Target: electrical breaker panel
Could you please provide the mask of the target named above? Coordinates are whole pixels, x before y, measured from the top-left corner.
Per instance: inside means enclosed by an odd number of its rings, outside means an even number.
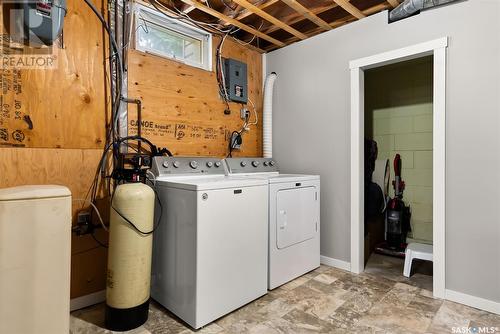
[[[232,101],[246,104],[248,100],[247,72],[247,64],[233,59],[224,59],[224,72],[226,87],[229,99]]]

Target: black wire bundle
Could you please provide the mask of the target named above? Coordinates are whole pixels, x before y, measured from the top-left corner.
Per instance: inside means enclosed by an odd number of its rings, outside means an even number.
[[[111,112],[110,123],[106,135],[106,140],[94,177],[93,181],[84,199],[90,198],[91,203],[96,203],[99,186],[103,185],[111,199],[111,207],[126,221],[136,230],[142,234],[149,234],[153,233],[161,220],[162,212],[162,208],[161,203],[159,203],[160,215],[158,221],[153,231],[144,233],[138,229],[135,224],[125,217],[112,206],[112,201],[116,187],[111,194],[111,180],[113,172],[109,175],[107,173],[108,168],[107,164],[110,151],[112,152],[112,169],[115,170],[117,160],[121,145],[123,144],[130,148],[129,140],[141,142],[146,142],[150,147],[151,155],[159,155],[159,150],[148,140],[139,136],[134,136],[120,137],[117,129],[120,109],[123,101],[122,90],[124,86],[123,79],[124,64],[121,52],[126,50],[120,50],[115,35],[107,22],[98,10],[90,0],[84,0],[85,2],[100,21],[109,38],[110,44],[110,77],[112,97],[111,100]],[[92,228],[91,236],[101,247],[108,247],[97,239]],[[114,0],[115,12],[118,10],[117,0]],[[164,149],[161,151],[171,155],[169,149]],[[153,188],[156,197],[159,202],[159,198],[155,189]],[[116,87],[114,84],[114,78],[116,78]]]
[[[124,72],[126,68],[123,59],[126,54],[126,47],[129,43],[122,43],[126,46],[120,50],[116,37],[108,23],[90,0],[84,0],[85,2],[100,21],[110,40],[110,56],[109,60],[111,89],[111,112],[110,123],[106,133],[106,141],[91,185],[84,199],[90,198],[91,203],[95,203],[101,185],[111,198],[111,207],[135,230],[141,234],[152,234],[159,224],[163,210],[157,193],[153,186],[160,210],[160,218],[152,231],[142,231],[131,221],[113,207],[112,203],[114,192],[112,185],[112,177],[115,171],[121,146],[124,145],[129,148],[133,148],[128,141],[133,140],[150,144],[151,155],[159,155],[164,153],[172,155],[168,149],[158,149],[145,138],[137,136],[120,137],[118,127],[119,113],[123,102]],[[226,105],[226,113],[230,113],[230,107],[224,80],[224,72],[222,54],[222,48],[227,37],[239,30],[232,27],[223,31],[218,24],[200,22],[192,19],[186,14],[173,7],[179,14],[172,13],[161,9],[163,5],[156,0],[147,0],[159,12],[169,18],[184,21],[194,25],[206,31],[219,35],[221,39],[216,51],[216,73],[219,89],[219,93]],[[115,9],[115,27],[118,23],[118,17],[117,13],[119,6],[117,0],[110,0],[109,4]],[[123,24],[122,29],[124,37],[126,32],[125,17],[125,10],[128,0],[123,2]],[[103,243],[98,240],[92,232],[92,236],[99,245],[106,247]],[[106,173],[109,169],[108,163],[111,163],[112,170],[111,174]],[[232,152],[232,143],[230,138],[229,157]],[[244,128],[240,131],[233,131],[240,135]],[[112,152],[112,160],[108,158]],[[146,181],[153,182],[146,177]],[[225,1],[224,5],[229,6]]]
[[[218,84],[219,92],[220,97],[222,98],[226,105],[226,109],[229,114],[230,112],[229,100],[227,94],[227,89],[224,83],[224,67],[222,55],[222,48],[225,41],[229,33],[226,33],[226,35],[222,37],[220,41],[216,50],[216,76]]]

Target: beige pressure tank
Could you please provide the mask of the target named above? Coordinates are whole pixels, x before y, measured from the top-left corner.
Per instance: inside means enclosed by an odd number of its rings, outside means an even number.
[[[69,333],[71,237],[71,194],[67,187],[44,185],[42,186],[28,186],[0,189],[0,333],[31,334],[44,334]]]
[[[152,237],[155,196],[154,191],[148,186],[141,183],[130,183],[120,185],[116,188],[110,213],[110,221],[106,301],[106,327],[111,330],[122,331],[133,329],[143,324],[148,318],[150,290],[152,246]],[[123,217],[135,225],[136,229],[128,222]]]

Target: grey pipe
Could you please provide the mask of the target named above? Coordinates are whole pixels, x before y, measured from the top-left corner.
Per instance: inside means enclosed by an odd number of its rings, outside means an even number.
[[[404,0],[401,4],[390,12],[389,17],[389,21],[392,22],[400,20],[408,17],[416,13],[421,10],[442,5],[453,2],[457,1],[459,0]]]

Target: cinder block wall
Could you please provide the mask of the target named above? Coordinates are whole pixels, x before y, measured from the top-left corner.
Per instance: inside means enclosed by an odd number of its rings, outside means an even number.
[[[410,240],[432,244],[432,114],[432,57],[366,72],[366,92],[365,105],[367,125],[365,134],[377,141],[379,152],[379,159],[389,159],[391,163],[391,180],[394,180],[393,159],[398,152],[401,156],[403,168],[402,177],[406,184],[404,199],[412,207],[412,234]],[[394,195],[392,185],[390,195]]]

